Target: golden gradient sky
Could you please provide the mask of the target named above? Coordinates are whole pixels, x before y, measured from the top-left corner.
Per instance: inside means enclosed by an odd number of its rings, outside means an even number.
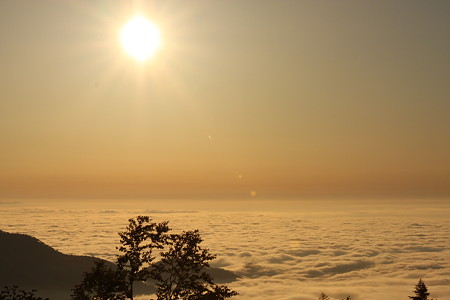
[[[313,193],[378,193],[448,195],[450,191],[450,87],[450,1],[255,1],[38,1],[6,0],[0,3],[0,197],[120,197],[249,195],[251,190],[260,195],[298,195]],[[124,53],[118,42],[119,28],[137,12],[143,13],[159,26],[162,36],[162,46],[154,57],[144,64],[136,62]]]

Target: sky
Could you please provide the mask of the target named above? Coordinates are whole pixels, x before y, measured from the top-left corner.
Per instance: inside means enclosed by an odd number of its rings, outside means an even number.
[[[269,1],[265,0],[231,1],[41,1],[5,0],[0,2],[0,198],[67,197],[220,197],[226,196],[260,197],[338,194],[449,196],[450,192],[450,87],[450,1]],[[125,54],[118,40],[121,27],[136,14],[146,15],[161,31],[161,47],[149,61],[139,62]]]

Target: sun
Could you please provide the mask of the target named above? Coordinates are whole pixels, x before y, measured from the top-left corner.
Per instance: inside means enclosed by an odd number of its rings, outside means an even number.
[[[150,20],[143,16],[138,15],[127,22],[122,28],[120,32],[120,41],[122,46],[126,53],[135,59],[142,62],[152,57],[159,47],[161,43],[161,37],[158,29]]]

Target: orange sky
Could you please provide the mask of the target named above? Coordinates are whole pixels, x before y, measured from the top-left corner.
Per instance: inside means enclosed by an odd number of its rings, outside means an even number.
[[[450,178],[449,101],[450,5],[448,1],[375,1],[246,1],[95,1],[0,1],[0,144],[0,197],[137,197],[199,195],[206,196],[245,195],[257,190],[258,196],[342,193],[448,195]],[[138,10],[159,25],[163,43],[155,57],[145,63],[136,62],[124,53],[117,40],[120,27]]]

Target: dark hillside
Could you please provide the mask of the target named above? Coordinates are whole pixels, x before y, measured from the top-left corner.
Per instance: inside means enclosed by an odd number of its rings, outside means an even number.
[[[33,237],[22,234],[14,234],[0,231],[0,286],[9,286],[16,285],[25,290],[37,289],[39,295],[50,297],[54,299],[64,299],[68,297],[73,286],[81,281],[83,272],[90,270],[93,264],[94,257],[66,255],[59,252]]]

